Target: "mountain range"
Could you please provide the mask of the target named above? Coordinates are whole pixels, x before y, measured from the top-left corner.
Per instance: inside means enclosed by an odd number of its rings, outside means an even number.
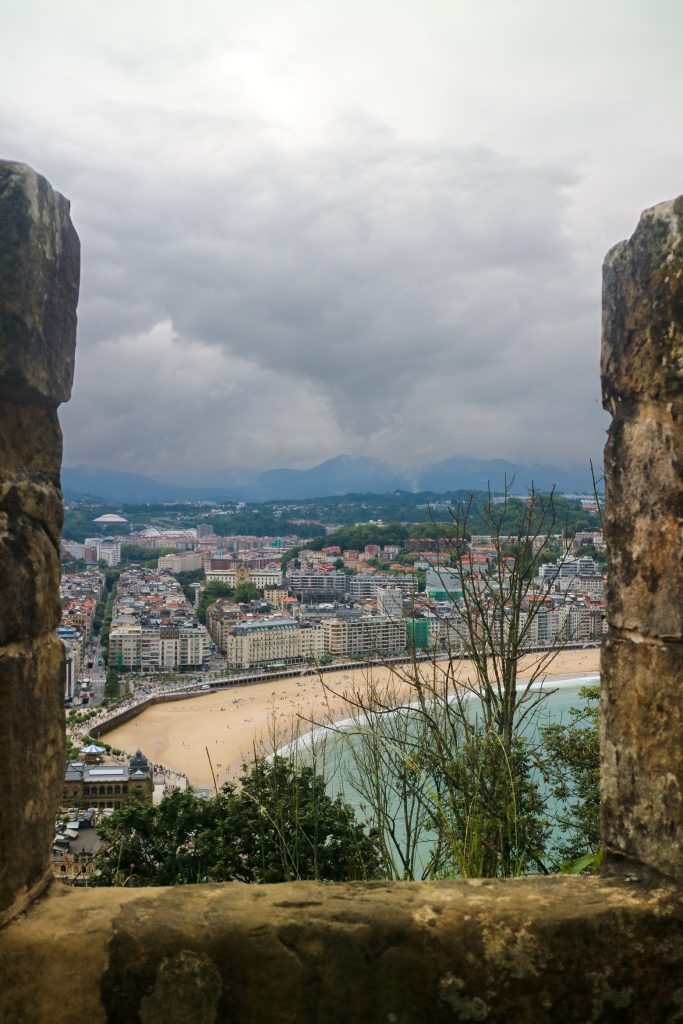
[[[532,483],[542,490],[554,485],[560,493],[584,493],[592,491],[591,467],[531,465],[518,465],[502,459],[482,460],[457,455],[420,467],[400,467],[374,458],[340,455],[309,469],[272,469],[263,471],[231,469],[216,471],[194,484],[161,481],[144,475],[88,467],[62,468],[62,485],[66,498],[90,497],[112,502],[146,502],[205,499],[250,501],[295,500],[358,493],[385,493],[397,490],[440,493],[459,490],[485,490],[488,486],[500,492],[507,478],[514,493],[524,493]]]

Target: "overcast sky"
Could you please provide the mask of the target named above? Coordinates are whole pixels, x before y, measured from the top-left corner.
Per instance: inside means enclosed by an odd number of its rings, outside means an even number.
[[[430,462],[454,453],[529,461],[580,463],[601,452],[607,420],[599,403],[600,267],[607,248],[633,232],[640,210],[683,191],[683,4],[678,0],[231,0],[118,0],[117,4],[75,0],[0,0],[0,156],[30,163],[69,198],[83,250],[76,377],[72,401],[62,409],[66,464],[108,467],[183,481],[221,467],[309,466],[340,453],[367,454],[406,464]]]

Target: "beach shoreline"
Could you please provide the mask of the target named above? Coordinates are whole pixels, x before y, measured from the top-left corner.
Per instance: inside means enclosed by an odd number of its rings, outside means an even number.
[[[413,666],[392,667],[373,665],[326,674],[324,679],[311,675],[268,681],[215,691],[178,701],[155,704],[124,724],[106,733],[106,743],[131,753],[140,748],[149,759],[187,777],[192,787],[213,789],[213,773],[218,785],[237,780],[243,763],[247,763],[257,754],[271,754],[322,723],[337,722],[349,718],[349,704],[342,694],[367,693],[369,689],[396,688],[407,694],[408,685],[404,677]],[[543,674],[550,689],[554,680],[596,676],[599,671],[599,648],[559,652]],[[472,672],[469,662],[458,662],[455,673],[456,686],[471,686]],[[520,661],[519,679],[528,678],[530,655]],[[425,663],[423,668],[433,670],[433,663]]]

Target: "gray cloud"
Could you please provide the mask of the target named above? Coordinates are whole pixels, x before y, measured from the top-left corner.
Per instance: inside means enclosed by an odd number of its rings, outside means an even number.
[[[94,228],[81,312],[82,349],[107,339],[134,374],[139,363],[155,392],[142,405],[151,419],[161,391],[146,363],[150,331],[163,322],[172,325],[175,348],[157,358],[167,371],[181,352],[193,353],[177,395],[183,404],[210,393],[217,367],[230,378],[249,367],[249,384],[242,386],[240,403],[211,408],[212,421],[231,435],[240,427],[242,450],[203,449],[193,457],[216,464],[258,460],[271,465],[282,450],[278,403],[271,389],[290,394],[291,419],[305,424],[304,437],[316,438],[320,457],[342,450],[367,450],[391,458],[411,458],[411,449],[430,450],[430,410],[439,403],[440,436],[431,438],[435,457],[462,445],[484,447],[492,454],[521,454],[536,431],[524,431],[524,420],[562,409],[561,384],[573,364],[596,363],[597,336],[587,312],[594,309],[597,282],[582,280],[573,247],[562,231],[572,177],[554,167],[528,167],[476,146],[441,151],[388,138],[369,162],[361,139],[340,151],[308,152],[294,158],[257,138],[248,174],[225,161],[202,169],[201,176],[170,166],[158,190],[133,176],[96,178],[100,194],[85,192],[89,209],[107,205],[107,196],[121,196],[118,208]],[[79,368],[79,388],[65,417],[69,437],[85,395],[110,386],[85,354]],[[159,464],[165,466],[188,447],[186,438],[158,451]],[[288,462],[317,457],[292,434]],[[558,456],[581,456],[563,428]],[[482,422],[498,424],[499,436],[482,437]],[[126,447],[126,465],[143,468],[146,452],[136,461]],[[527,387],[543,367],[536,401]],[[145,335],[135,348],[116,338]],[[577,399],[569,388],[564,397],[567,414]],[[257,423],[272,440],[254,438]],[[585,451],[591,440],[588,431],[578,442]],[[188,430],[187,417],[180,417],[179,430]],[[126,408],[137,401],[129,390]],[[546,387],[556,372],[559,385]],[[321,429],[320,408],[328,420]]]
[[[72,199],[72,213],[84,246],[76,384],[71,404],[62,411],[67,461],[181,477],[222,466],[308,465],[344,450],[406,462],[437,459],[455,452],[519,459],[583,461],[600,451],[605,420],[598,406],[599,264],[615,226],[600,211],[610,197],[606,190],[587,201],[609,163],[584,159],[579,146],[559,146],[549,104],[539,92],[536,108],[527,97],[531,78],[505,78],[483,88],[471,59],[452,71],[433,33],[436,70],[429,90],[416,78],[412,90],[392,76],[407,112],[417,103],[430,130],[422,130],[416,111],[403,115],[375,77],[359,41],[359,74],[368,87],[367,104],[347,76],[335,92],[318,59],[296,60],[301,44],[268,4],[265,37],[242,17],[233,36],[213,6],[214,30],[183,32],[166,19],[142,13],[139,37],[127,35],[121,24],[100,33],[86,15],[75,41],[60,34],[72,78],[54,77],[55,98],[26,91],[18,108],[0,110],[0,138],[8,156],[29,160]],[[548,81],[569,137],[580,128],[597,138],[587,96],[568,75],[567,99],[561,107],[557,78]],[[514,146],[491,97],[520,124],[519,144]],[[35,55],[49,73],[57,60],[45,42]],[[505,96],[507,88],[534,108],[536,121]],[[527,59],[548,71],[548,58],[528,45]],[[469,104],[454,76],[471,72]],[[533,133],[542,119],[548,134],[547,154]],[[320,34],[321,52],[334,65],[333,45]],[[502,55],[504,39],[494,34],[491,46]],[[568,48],[558,60],[568,73],[571,66]],[[586,72],[592,87],[596,72],[592,59]],[[524,3],[523,20],[540,8]],[[341,34],[349,53],[353,36]]]

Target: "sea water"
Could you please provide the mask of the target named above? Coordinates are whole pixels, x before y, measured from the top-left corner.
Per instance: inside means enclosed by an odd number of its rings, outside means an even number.
[[[358,719],[338,722],[333,728],[318,728],[299,738],[297,742],[281,749],[278,753],[285,755],[294,753],[306,763],[312,764],[326,778],[328,794],[333,798],[340,794],[354,809],[362,821],[368,811],[364,797],[354,787],[352,781],[355,769],[353,753],[350,747],[360,742],[352,733],[358,729]],[[571,710],[576,708],[587,709],[588,703],[580,695],[581,688],[599,684],[599,675],[562,678],[535,685],[531,688],[538,691],[542,686],[548,695],[531,715],[521,734],[532,748],[540,739],[540,730],[551,724],[568,724],[571,720]],[[429,859],[434,840],[433,834],[425,833],[420,843],[417,878]],[[553,798],[549,794],[541,772],[535,769],[533,775],[548,803],[549,819],[553,818],[556,808]],[[555,828],[550,836],[550,844],[562,837]],[[478,701],[471,699],[474,718]],[[405,838],[405,830],[398,837],[399,844]]]

